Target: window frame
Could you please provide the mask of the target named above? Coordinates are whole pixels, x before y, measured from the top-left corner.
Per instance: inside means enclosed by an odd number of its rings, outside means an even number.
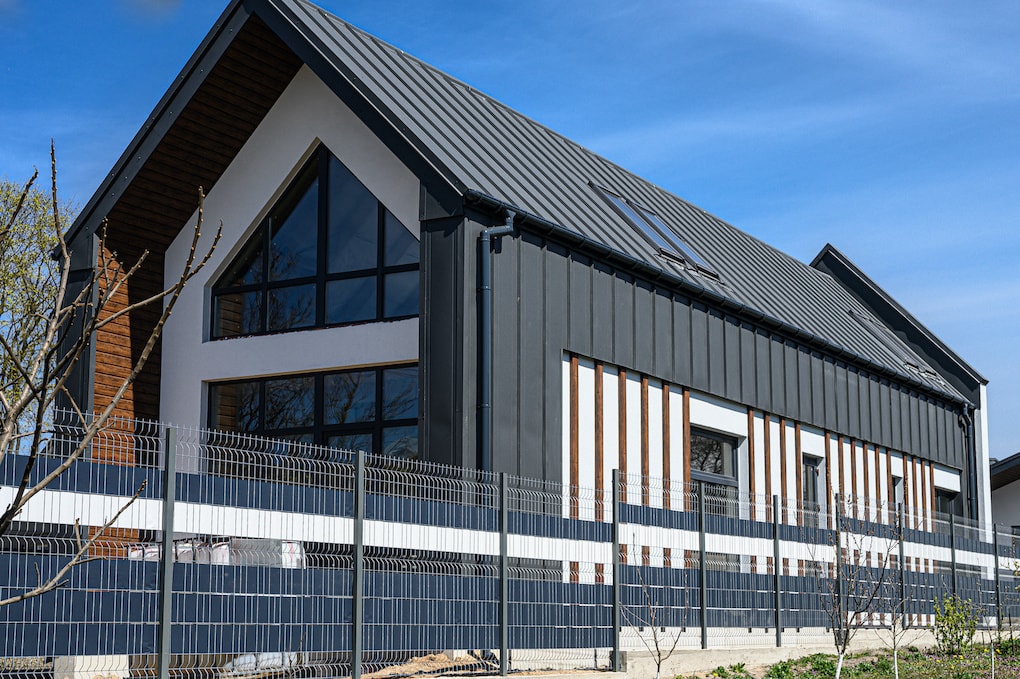
[[[702,482],[706,489],[705,506],[707,514],[732,518],[739,518],[739,507],[736,502],[739,498],[739,462],[738,453],[740,441],[736,436],[717,432],[692,425],[690,429],[690,437],[688,449],[688,462],[690,466],[690,476],[692,483]],[[729,445],[733,476],[696,469],[691,461],[690,452],[693,448],[693,440],[695,436],[710,439]],[[720,494],[713,496],[707,489],[717,488]]]
[[[370,453],[385,455],[382,444],[386,430],[413,426],[417,428],[419,443],[421,434],[420,417],[420,371],[418,363],[397,364],[332,370],[282,375],[269,375],[211,382],[207,386],[207,421],[210,429],[270,438],[289,438],[311,434],[311,445],[327,446],[329,437],[348,435],[370,435],[372,442]],[[373,405],[375,414],[372,419],[346,423],[326,423],[325,382],[327,377],[355,373],[373,373],[375,391]],[[287,379],[302,379],[313,378],[312,425],[278,428],[266,427],[266,383]],[[218,413],[214,388],[248,384],[257,384],[258,398],[258,426],[250,430],[224,429],[217,424]],[[415,368],[417,385],[415,396],[416,416],[387,419],[382,417],[385,400],[384,386],[386,371]],[[415,459],[420,458],[420,446]]]
[[[688,242],[667,225],[660,215],[653,209],[637,201],[633,200],[594,182],[589,182],[589,186],[596,190],[610,205],[614,210],[639,231],[650,242],[659,249],[659,254],[669,259],[676,261],[691,270],[711,278],[718,280],[720,274]]]
[[[328,268],[328,250],[330,194],[330,163],[335,157],[324,145],[320,145],[303,165],[247,238],[240,249],[211,287],[209,310],[209,337],[212,341],[386,321],[395,321],[418,317],[421,309],[420,249],[415,263],[386,265],[386,233],[388,208],[366,187],[362,186],[376,201],[376,243],[375,266],[356,270],[329,273]],[[317,180],[315,274],[280,280],[270,279],[270,262],[273,233],[273,218],[282,204],[291,199],[294,190],[306,191]],[[375,314],[370,318],[332,322],[327,319],[327,289],[331,282],[374,277],[375,299]],[[313,318],[310,324],[293,327],[269,329],[269,300],[272,291],[292,289],[308,285],[315,285]],[[256,293],[260,302],[258,330],[228,334],[218,332],[219,299],[232,295],[243,295]],[[386,279],[388,275],[419,271],[419,300],[414,314],[386,315]],[[239,260],[257,239],[261,240],[261,278],[259,282],[240,285],[224,285],[223,281],[233,273]],[[393,214],[393,222],[405,228]]]

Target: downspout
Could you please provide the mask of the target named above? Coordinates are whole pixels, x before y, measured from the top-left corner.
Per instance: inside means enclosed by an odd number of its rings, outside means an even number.
[[[965,441],[967,461],[967,472],[968,502],[969,518],[978,520],[977,491],[977,457],[974,418],[974,408],[964,408],[960,414],[961,423],[965,429]]]
[[[514,231],[513,223],[517,213],[508,209],[504,225],[490,227],[482,229],[479,236],[479,275],[480,279],[479,342],[479,401],[478,405],[479,459],[481,471],[493,472],[492,449],[492,290],[491,245],[494,238],[512,235]]]

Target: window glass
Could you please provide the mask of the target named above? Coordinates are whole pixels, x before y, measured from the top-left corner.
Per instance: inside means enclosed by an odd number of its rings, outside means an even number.
[[[265,429],[283,429],[303,427],[311,427],[314,423],[314,404],[315,394],[313,377],[293,377],[280,379],[267,380],[265,386]]]
[[[331,158],[329,168],[330,181],[327,238],[328,260],[327,272],[337,273],[376,268],[378,253],[378,203],[372,194],[335,158]]]
[[[417,270],[388,274],[384,277],[385,317],[395,318],[417,315],[419,311],[419,274]]]
[[[262,276],[264,260],[263,245],[263,232],[260,228],[255,235],[244,247],[229,270],[220,282],[221,285],[230,287],[257,284],[262,282]]]
[[[383,430],[382,449],[382,454],[386,456],[407,459],[418,459],[418,426],[389,427]]]
[[[691,469],[717,475],[736,478],[734,454],[735,442],[728,437],[701,432],[691,431]]]
[[[359,371],[328,375],[324,377],[324,423],[329,424],[340,424],[356,422],[367,422],[375,419],[376,392],[376,371]]]
[[[212,428],[243,432],[251,432],[259,430],[260,392],[258,383],[248,382],[232,384],[214,384],[210,386],[210,414]]]
[[[393,266],[418,263],[420,246],[418,241],[403,224],[402,224],[387,210],[385,214],[385,242],[384,265]]]
[[[384,371],[383,386],[383,418],[388,420],[418,418],[418,374],[416,366],[405,368],[392,368]]]
[[[318,224],[318,183],[317,178],[310,183],[295,204],[291,205],[286,202],[280,211],[270,217],[271,235],[269,258],[269,279],[275,281],[314,276],[316,272],[316,260]]]
[[[218,296],[213,300],[216,308],[213,332],[214,337],[235,336],[253,334],[261,331],[262,307],[262,292],[227,293]]]
[[[314,284],[303,285],[272,289],[268,290],[267,319],[267,331],[273,331],[309,327],[315,324],[315,293],[316,289]]]
[[[278,439],[415,459],[418,448],[418,369],[416,365],[398,366],[252,379],[244,382],[210,385],[209,424],[216,429],[247,432]],[[289,443],[280,448],[280,455],[305,454]]]
[[[326,324],[350,323],[375,319],[377,315],[377,279],[373,276],[365,277],[344,279],[328,282],[326,286]]]
[[[335,435],[327,437],[326,445],[333,448],[351,451],[364,451],[369,452],[373,450],[372,439],[371,433],[358,433],[354,434]]]
[[[324,147],[319,149],[252,235],[240,253],[212,289],[212,338],[221,338],[416,316],[419,312],[419,241]]]

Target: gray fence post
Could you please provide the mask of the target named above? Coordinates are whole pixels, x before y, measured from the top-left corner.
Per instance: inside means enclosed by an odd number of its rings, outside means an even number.
[[[365,468],[365,453],[359,450],[355,454],[355,473],[353,535],[352,618],[351,641],[352,662],[351,667],[351,679],[360,679],[362,673],[363,655],[364,585],[364,526],[366,497]]]
[[[834,497],[834,504],[835,556],[835,592],[837,599],[834,607],[838,614],[832,622],[840,625],[839,635],[847,634],[847,612],[844,600],[843,575],[842,531],[843,533],[841,503],[841,497],[838,492]]]
[[[612,558],[613,562],[612,575],[612,621],[613,629],[612,638],[613,652],[611,665],[614,672],[621,672],[621,629],[622,625],[621,596],[622,578],[620,552],[620,474],[618,469],[613,469],[611,478],[612,508]]]
[[[775,628],[776,646],[781,648],[782,644],[781,594],[781,571],[780,548],[780,499],[778,495],[773,495],[773,548],[774,570],[774,608]]]
[[[165,433],[164,443],[163,514],[161,557],[160,602],[158,642],[157,675],[159,679],[168,679],[170,662],[172,617],[173,571],[175,553],[173,537],[174,514],[176,487],[177,430],[169,426]]]
[[[952,593],[955,597],[957,593],[957,560],[955,530],[955,520],[954,515],[950,512],[949,517],[950,543],[951,557],[951,577]]]
[[[699,575],[700,618],[701,630],[701,649],[708,649],[707,603],[707,573],[706,542],[704,481],[698,481],[698,509],[699,543],[700,556]]]
[[[898,575],[900,615],[900,624],[903,629],[909,628],[909,619],[906,613],[906,607],[907,603],[905,585],[905,533],[904,510],[902,503],[897,503],[897,529],[899,541],[898,550]]]
[[[992,523],[993,541],[994,565],[995,600],[996,616],[996,628],[1002,630],[1001,599],[1000,574],[999,570],[1000,566],[998,530],[997,525]]]
[[[500,472],[499,479],[500,550],[499,563],[500,590],[499,599],[499,606],[500,626],[499,637],[500,645],[499,668],[500,676],[506,676],[508,672],[509,634],[509,579],[508,556],[508,501],[507,478],[506,472]]]

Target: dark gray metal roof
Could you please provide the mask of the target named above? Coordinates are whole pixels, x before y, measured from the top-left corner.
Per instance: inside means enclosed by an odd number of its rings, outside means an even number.
[[[870,312],[830,276],[795,259],[506,106],[458,80],[347,23],[304,0],[268,0],[314,44],[337,72],[343,74],[458,191],[473,190],[493,197],[681,277],[733,301],[840,346],[849,353],[892,370],[909,382],[920,383],[955,400],[967,400],[942,380],[905,367],[902,361],[852,317],[851,310],[871,316]],[[610,207],[589,185],[593,182],[650,207],[719,272],[718,282],[659,255],[658,250]],[[927,369],[927,364],[918,356],[917,364]]]

